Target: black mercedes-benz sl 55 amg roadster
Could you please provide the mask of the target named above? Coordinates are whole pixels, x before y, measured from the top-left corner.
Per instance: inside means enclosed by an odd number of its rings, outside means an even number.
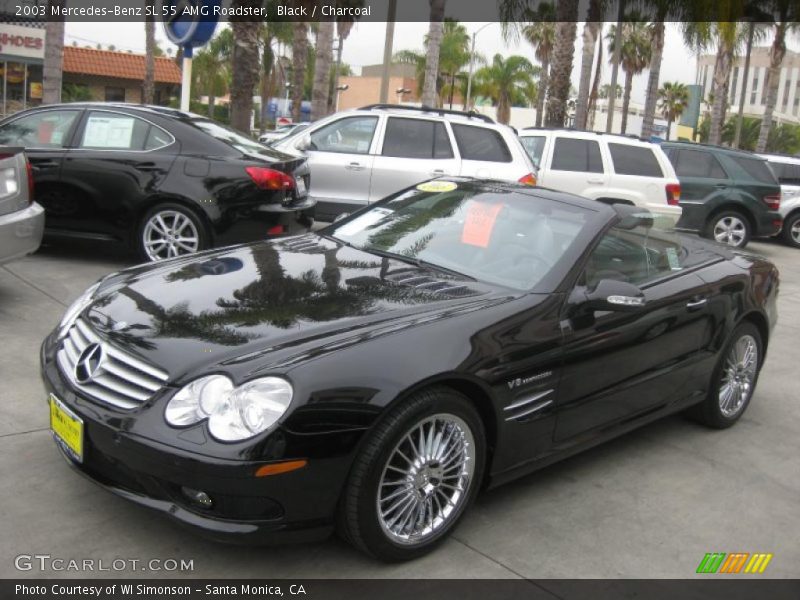
[[[452,531],[480,489],[501,484],[671,413],[685,410],[713,428],[735,424],[750,403],[777,316],[778,270],[767,260],[669,230],[656,215],[632,206],[610,206],[568,194],[498,182],[455,178],[424,183],[391,196],[314,233],[223,249],[132,268],[107,276],[80,296],[42,346],[41,361],[54,438],[70,464],[112,492],[156,510],[217,540],[261,541],[318,538],[336,530],[357,547],[385,560],[409,559],[427,553]]]

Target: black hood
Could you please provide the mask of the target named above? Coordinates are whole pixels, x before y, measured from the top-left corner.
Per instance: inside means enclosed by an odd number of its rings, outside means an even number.
[[[508,291],[364,252],[312,234],[298,237],[240,246],[124,271],[105,280],[85,316],[99,334],[137,356],[168,371],[173,381],[205,371],[253,360],[279,368],[296,362],[295,356],[313,347],[335,343],[337,336],[351,338],[391,322],[393,330],[418,323],[420,314],[450,311],[457,306],[475,307],[497,298],[496,291],[508,299]]]

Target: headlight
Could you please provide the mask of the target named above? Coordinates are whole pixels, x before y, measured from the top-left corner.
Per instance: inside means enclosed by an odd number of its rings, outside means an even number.
[[[91,286],[83,292],[83,294],[70,305],[64,315],[59,325],[59,335],[66,333],[72,325],[78,316],[92,301],[95,293],[102,282],[101,280]]]
[[[269,428],[286,412],[292,400],[293,390],[289,382],[276,376],[256,379],[237,387],[224,375],[212,375],[197,379],[185,386],[175,394],[166,407],[165,418],[168,424],[178,427],[184,427],[207,419],[209,431],[214,438],[221,441],[236,441],[249,438]]]

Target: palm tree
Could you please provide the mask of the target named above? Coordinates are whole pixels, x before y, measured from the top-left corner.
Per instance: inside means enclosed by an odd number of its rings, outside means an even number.
[[[654,122],[657,102],[665,33],[665,20],[669,17],[676,20],[679,15],[684,13],[682,4],[673,0],[647,0],[651,8],[653,26],[652,33],[651,53],[649,67],[649,74],[645,102],[641,135],[648,138],[654,134]]]
[[[437,82],[439,74],[439,56],[443,33],[443,27],[445,4],[446,0],[430,0],[430,11],[429,32],[427,37],[425,70],[421,101],[423,106],[435,106],[437,102]]]
[[[531,99],[531,86],[539,69],[522,56],[511,56],[505,59],[500,54],[496,54],[491,64],[481,68],[475,74],[476,89],[481,94],[492,99],[497,105],[497,119],[500,123],[508,124],[510,117],[510,109],[512,104],[525,103]]]
[[[598,37],[598,55],[591,89],[589,99],[588,111],[589,113],[587,129],[594,130],[596,112],[596,108],[599,91],[599,82],[602,75],[603,51],[602,35],[603,23],[601,23],[601,28]]]
[[[336,64],[336,68],[331,83],[328,104],[328,113],[332,112],[334,108],[339,81],[339,77],[344,74],[342,71],[342,54],[344,41],[348,38],[354,23],[352,19],[343,18],[336,21],[336,31],[338,39]],[[357,0],[360,6],[362,4],[360,0]]]
[[[43,93],[42,100],[43,104],[54,104],[60,102],[62,87],[64,32],[65,24],[63,18],[59,20],[48,20],[45,26],[45,47],[43,67]],[[54,10],[59,11],[65,6],[67,0],[48,0],[47,5],[48,14],[52,15]]]
[[[155,57],[156,53],[155,30],[155,19],[153,15],[155,14],[155,0],[147,0],[146,4],[147,12],[145,19],[145,73],[142,92],[142,103],[151,105],[154,101],[155,84],[154,80],[155,72]]]
[[[292,113],[292,117],[294,121],[299,122],[301,117],[301,109],[305,86],[305,78],[306,64],[308,56],[308,24],[304,22],[295,22],[293,28],[292,57],[292,64],[291,68],[292,74],[291,91]],[[300,0],[295,1],[299,4]]]
[[[549,93],[547,103],[547,109],[546,126],[559,127],[564,126],[567,116],[567,104],[569,97],[571,76],[578,16],[578,4],[572,0],[558,0],[556,11],[557,24],[554,50],[549,81]]]
[[[611,93],[611,84],[607,83],[602,85],[599,92],[599,97],[602,99],[608,99]],[[623,94],[623,89],[618,83],[615,88],[615,98],[620,99]]]
[[[318,119],[327,114],[328,98],[330,91],[330,75],[333,58],[333,43],[334,21],[320,21],[319,23],[316,41],[316,55],[312,93],[311,120]]]
[[[249,134],[250,130],[250,122],[253,105],[253,96],[259,77],[260,68],[259,53],[259,32],[261,25],[259,21],[246,21],[232,20],[231,24],[234,43],[232,57],[232,81],[230,93],[231,97],[230,107],[231,111],[230,120],[232,127]],[[262,5],[260,0],[234,0],[233,7],[244,12],[251,12]]]
[[[767,92],[763,119],[756,149],[758,153],[766,150],[770,130],[772,126],[772,117],[777,101],[781,67],[786,51],[785,39],[788,32],[796,31],[800,25],[800,8],[795,0],[772,0],[776,11],[776,21],[774,25],[774,38],[770,53],[770,65],[767,73],[765,85]]]
[[[261,26],[261,43],[263,47],[261,65],[261,79],[260,86],[262,103],[261,104],[261,129],[267,120],[270,99],[274,96],[277,84],[278,61],[273,45],[277,44],[279,50],[282,43],[285,47],[291,44],[293,27],[289,21],[268,21]],[[278,11],[272,7],[277,6],[278,0],[271,0],[266,9],[270,15]]]
[[[555,43],[556,26],[555,22],[555,6],[551,3],[546,2],[539,5],[531,16],[533,22],[523,26],[522,35],[535,49],[535,56],[541,65],[541,73],[538,84],[538,89],[535,124],[538,128],[542,124],[544,112],[545,100],[548,89],[549,69]]]
[[[579,82],[579,86],[576,103],[575,122],[575,127],[579,129],[586,129],[588,117],[588,109],[592,69],[595,53],[595,48],[601,27],[605,6],[605,0],[590,0],[587,13],[587,18],[583,32],[583,42],[581,68]]]
[[[632,87],[633,77],[643,71],[650,62],[651,52],[651,34],[652,26],[637,12],[632,12],[626,15],[625,20],[622,24],[621,66],[625,74],[625,79],[623,95],[621,130],[622,134],[626,133],[628,112]],[[612,25],[607,37],[609,54],[613,53],[613,48],[617,33],[617,25]]]
[[[663,116],[667,121],[666,139],[669,140],[670,129],[673,121],[679,118],[688,105],[689,97],[688,89],[686,85],[678,82],[665,82],[663,86],[659,91],[659,110]]]
[[[214,118],[215,97],[226,95],[229,89],[230,79],[230,61],[220,49],[224,44],[221,35],[211,41],[208,45],[198,52],[193,60],[192,74],[194,91],[198,94],[208,96],[208,118]]]

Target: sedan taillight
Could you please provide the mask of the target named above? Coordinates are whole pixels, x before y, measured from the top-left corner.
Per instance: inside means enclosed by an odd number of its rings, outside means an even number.
[[[679,205],[681,190],[680,184],[668,183],[665,187],[666,193],[666,197],[668,205],[677,206]]]
[[[26,168],[27,182],[29,198],[29,204],[32,204],[34,201],[34,195],[35,187],[33,171],[31,163],[27,158],[25,158]]]
[[[519,179],[518,182],[525,185],[536,186],[537,182],[536,176],[532,173],[528,173]]]
[[[776,211],[780,209],[780,204],[781,198],[780,193],[776,195],[768,195],[763,197],[763,201],[771,210]]]
[[[251,166],[245,169],[257,187],[267,190],[282,190],[287,191],[295,188],[295,182],[292,177],[282,172],[272,169],[263,167]]]

